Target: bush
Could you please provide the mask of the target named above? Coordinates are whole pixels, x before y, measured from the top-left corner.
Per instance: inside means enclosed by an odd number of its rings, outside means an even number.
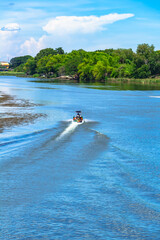
[[[37,78],[41,76],[37,73],[32,76],[35,78]]]

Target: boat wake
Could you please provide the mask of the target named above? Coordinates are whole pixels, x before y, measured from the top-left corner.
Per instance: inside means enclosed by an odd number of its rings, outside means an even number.
[[[63,137],[71,133],[77,128],[78,124],[75,122],[71,122],[69,126],[57,137],[57,140],[59,140]]]
[[[89,162],[94,160],[97,156],[101,156],[108,146],[108,140],[107,136],[93,129],[93,123],[89,123],[79,124],[72,122],[61,122],[53,128],[47,129],[43,131],[22,136],[17,139],[10,139],[6,144],[3,144],[3,150],[0,151],[1,158],[0,165],[0,173],[8,179],[5,184],[4,189],[7,189],[10,196],[13,196],[13,188],[19,193],[22,193],[10,198],[11,203],[16,197],[16,202],[20,203],[24,201],[30,201],[30,196],[32,196],[34,200],[50,192],[56,191],[56,190],[60,185],[69,180],[85,167]],[[4,195],[3,200],[3,204],[8,203]],[[18,176],[16,182],[12,181],[14,176]]]
[[[86,123],[88,126],[88,124],[97,123],[93,120],[89,119],[85,119],[81,122],[75,122],[71,119],[69,119],[65,122],[70,122],[69,126],[68,126],[64,129],[62,133],[60,133],[60,135],[55,139],[58,140],[59,140],[65,136],[69,135],[69,134],[73,133],[78,126]]]

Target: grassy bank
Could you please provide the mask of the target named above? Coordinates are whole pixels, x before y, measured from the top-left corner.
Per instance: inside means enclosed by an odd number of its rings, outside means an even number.
[[[160,85],[160,78],[154,78],[140,79],[136,79],[130,78],[132,79],[124,78],[109,78],[104,82],[106,83],[110,83],[125,84],[130,84],[145,85]]]
[[[26,74],[24,72],[20,72],[6,71],[0,71],[0,76],[13,76],[22,77],[26,77]]]

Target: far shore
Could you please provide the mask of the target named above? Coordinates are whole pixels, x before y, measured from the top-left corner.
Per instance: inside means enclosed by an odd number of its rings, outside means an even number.
[[[69,83],[69,82],[74,83],[72,82],[81,83],[86,83],[93,84],[97,83],[108,84],[128,84],[143,85],[147,85],[145,86],[151,85],[156,86],[160,86],[160,77],[156,77],[143,79],[125,78],[108,78],[103,81],[90,82],[88,81],[80,81],[73,76],[70,76],[48,77],[44,75],[42,76],[38,76],[38,74],[32,75],[28,75],[23,72],[5,71],[0,71],[0,76],[13,76],[20,77],[35,78],[35,81],[38,82],[60,82],[64,82],[62,81]]]

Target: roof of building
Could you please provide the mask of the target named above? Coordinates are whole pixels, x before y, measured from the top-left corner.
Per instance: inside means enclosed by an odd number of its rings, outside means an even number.
[[[9,63],[4,61],[0,61],[0,64],[3,65],[9,65]]]

